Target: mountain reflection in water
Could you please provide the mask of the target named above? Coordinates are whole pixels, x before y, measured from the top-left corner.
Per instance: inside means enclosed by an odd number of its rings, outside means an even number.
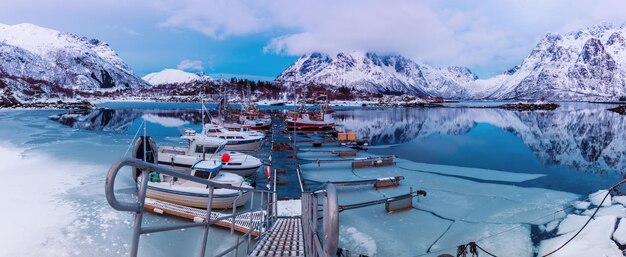
[[[578,103],[562,103],[560,108],[554,111],[521,112],[496,109],[472,108],[385,108],[340,110],[333,114],[340,130],[356,132],[359,137],[365,136],[369,138],[372,145],[400,145],[410,149],[414,145],[423,151],[411,153],[394,153],[410,159],[412,155],[424,154],[429,147],[437,147],[436,145],[424,146],[423,143],[435,138],[445,137],[447,141],[455,141],[447,151],[452,151],[453,145],[459,146],[467,143],[458,140],[476,140],[473,130],[483,130],[482,138],[494,137],[501,133],[512,135],[523,143],[544,166],[564,166],[581,171],[598,173],[609,172],[621,172],[626,165],[625,131],[626,123],[623,116],[606,110],[607,106]],[[90,130],[114,131],[120,133],[134,133],[133,124],[142,119],[163,127],[175,127],[186,126],[198,129],[202,119],[201,110],[189,109],[99,109],[83,113],[59,116],[58,121],[71,127]],[[500,148],[512,148],[521,146],[494,138]],[[496,159],[498,153],[506,149],[489,149]],[[490,125],[496,131],[487,131],[479,125]],[[387,150],[392,153],[397,148],[392,147]]]

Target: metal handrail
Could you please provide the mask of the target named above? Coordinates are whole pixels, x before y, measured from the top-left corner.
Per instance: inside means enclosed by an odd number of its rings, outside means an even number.
[[[252,231],[258,231],[259,239],[266,231],[262,231],[262,227],[269,228],[276,219],[276,192],[268,190],[239,187],[221,184],[187,174],[183,174],[175,170],[165,167],[145,162],[138,159],[127,158],[115,162],[110,168],[106,176],[105,189],[106,199],[110,206],[116,210],[121,211],[135,212],[135,220],[133,232],[133,240],[131,248],[130,256],[136,257],[138,253],[139,239],[142,234],[153,233],[193,227],[204,226],[204,233],[201,247],[199,251],[199,256],[204,256],[208,239],[209,226],[219,221],[231,219],[231,233],[233,233],[235,217],[258,210],[262,212],[261,221],[242,236],[237,236],[235,244],[218,255],[222,256],[233,251],[237,254],[240,246],[245,240],[239,240],[247,237],[248,244],[250,244]],[[191,224],[190,223],[161,226],[153,226],[143,229],[142,224],[149,172],[157,172],[206,185],[209,190],[205,221]],[[223,216],[215,219],[211,219],[213,197],[214,189],[221,188],[236,190],[241,193],[248,192],[252,192],[251,206],[246,210],[237,212],[234,207],[232,214]],[[141,179],[138,185],[138,192],[136,202],[120,202],[115,195],[114,188],[115,181],[118,174],[121,169],[126,166],[133,167],[141,170]],[[261,205],[255,208],[254,201],[254,193],[261,193]]]
[[[301,215],[305,244],[305,256],[322,257],[334,256],[338,250],[339,233],[339,207],[336,187],[331,183],[326,183],[315,190],[303,192],[301,197],[302,205],[302,215]],[[322,216],[323,239],[320,240],[318,233],[318,206],[320,197],[322,199],[323,217]]]

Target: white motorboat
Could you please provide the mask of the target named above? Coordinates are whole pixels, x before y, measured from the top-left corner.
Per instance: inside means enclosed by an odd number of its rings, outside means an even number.
[[[221,126],[213,124],[205,124],[203,134],[210,137],[215,137],[226,140],[225,150],[250,151],[254,151],[258,150],[261,146],[265,138],[265,134],[260,132],[254,131],[232,131],[225,128]]]
[[[149,176],[147,191],[147,197],[168,202],[196,208],[207,208],[208,202],[209,190],[207,185],[187,180],[181,179],[153,172]],[[223,166],[222,162],[215,160],[201,160],[194,164],[191,169],[191,175],[203,179],[209,180],[216,183],[245,188],[252,188],[241,176],[234,174],[220,171]],[[212,200],[212,208],[223,209],[242,206],[248,201],[251,191],[244,192],[237,190],[221,188],[214,188]]]
[[[223,162],[222,171],[233,173],[242,176],[247,177],[255,173],[262,163],[258,158],[240,152],[224,150],[226,143],[224,139],[198,134],[193,130],[186,130],[181,138],[187,140],[189,144],[187,148],[170,146],[162,146],[158,147],[158,163],[161,165],[167,165],[177,167],[190,168],[196,163],[201,160],[214,160]]]

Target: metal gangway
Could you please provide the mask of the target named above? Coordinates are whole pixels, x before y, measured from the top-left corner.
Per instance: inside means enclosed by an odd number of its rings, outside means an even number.
[[[303,192],[301,197],[302,205],[301,215],[294,217],[281,217],[277,215],[277,196],[276,191],[236,187],[217,183],[178,172],[176,170],[142,161],[138,159],[127,158],[115,162],[110,168],[107,174],[105,186],[105,195],[110,206],[116,210],[134,213],[134,221],[130,256],[134,257],[138,255],[141,236],[147,234],[198,227],[204,228],[198,255],[205,256],[210,226],[230,220],[231,233],[240,220],[249,219],[247,232],[242,235],[238,235],[233,245],[214,256],[244,256],[238,250],[243,243],[247,244],[245,256],[297,256],[324,257],[335,256],[338,248],[339,228],[339,208],[336,189],[334,185],[329,183],[319,186],[316,190]],[[144,213],[146,209],[156,212],[155,202],[149,199],[146,205],[146,195],[149,172],[156,172],[206,185],[208,189],[207,208],[201,212],[194,211],[189,215],[206,215],[191,223],[144,226],[143,221]],[[251,204],[238,210],[233,205],[232,214],[215,215],[212,209],[213,191],[217,188],[235,189],[241,193],[252,192]],[[141,171],[136,201],[119,201],[115,193],[115,182],[120,170],[125,167],[132,167]],[[260,205],[254,202],[255,194],[260,196]],[[186,212],[182,206],[180,212]],[[318,229],[320,221],[322,229]],[[160,207],[165,209],[171,206]]]

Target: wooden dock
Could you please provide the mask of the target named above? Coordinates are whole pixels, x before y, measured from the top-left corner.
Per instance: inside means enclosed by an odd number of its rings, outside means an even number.
[[[144,209],[159,214],[167,214],[191,220],[195,222],[205,222],[207,211],[204,209],[195,208],[171,203],[150,198],[145,199]],[[257,212],[247,213],[240,215],[235,218],[234,230],[243,233],[247,233],[252,228],[256,228],[262,221],[263,212],[258,211]],[[222,220],[215,223],[218,226],[230,229],[232,227],[231,220]],[[211,212],[211,220],[214,220],[232,213]],[[258,236],[260,231],[256,230],[251,232],[253,236]],[[252,215],[252,219],[250,219],[250,215]]]
[[[248,256],[269,256],[273,257],[282,256],[305,256],[305,247],[301,221],[301,217],[279,217],[267,234],[260,239],[253,250]]]

